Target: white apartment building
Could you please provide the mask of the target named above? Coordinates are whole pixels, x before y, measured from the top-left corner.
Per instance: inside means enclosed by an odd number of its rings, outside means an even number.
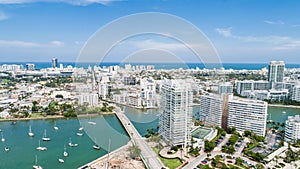
[[[279,82],[283,82],[284,73],[285,65],[283,61],[271,61],[268,68],[268,80],[270,83]]]
[[[218,94],[220,94],[220,95],[225,93],[230,94],[234,93],[233,92],[233,85],[229,82],[223,82],[225,83],[220,83],[218,86]]]
[[[262,90],[268,90],[269,88],[269,83],[270,82],[261,80],[259,81],[249,80],[246,80],[242,81],[237,81],[236,84],[236,90],[238,94],[242,94],[243,91],[247,91]]]
[[[82,93],[77,96],[78,100],[78,104],[81,105],[88,104],[90,106],[97,106],[98,104],[98,94],[96,93]]]
[[[140,80],[140,87],[141,91],[140,95],[142,103],[141,103],[143,107],[148,108],[152,108],[156,107],[156,101],[157,103],[156,97],[156,93],[155,89],[156,85],[155,80],[151,78],[144,78]]]
[[[246,99],[241,99],[236,97],[232,97],[232,95],[223,94],[222,96],[213,94],[207,95],[200,96],[200,120],[204,121],[206,125],[215,126],[221,127],[226,129],[228,127],[235,127],[237,131],[242,132],[246,130],[252,131],[261,136],[265,135],[267,115],[267,103],[263,101]]]
[[[204,95],[200,96],[200,120],[205,122],[206,125],[211,126],[221,126],[222,120],[222,109],[223,101],[221,97],[217,95]]]
[[[235,127],[238,132],[243,132],[246,130],[252,131],[258,135],[263,136],[265,135],[266,128],[267,114],[267,110],[268,106],[266,102],[261,101],[257,100],[243,99],[233,99],[228,101],[228,113],[227,126],[234,127]]]
[[[297,116],[292,117],[294,116],[289,116],[285,123],[285,138],[284,138],[286,142],[295,142],[295,141],[300,139],[300,115],[295,115]]]
[[[185,147],[190,142],[191,138],[192,114],[192,106],[191,108],[193,94],[191,88],[190,84],[183,80],[164,80],[162,85],[161,92],[161,106],[162,114],[159,120],[159,133],[163,138],[165,140],[171,145],[181,145]]]
[[[296,85],[298,86],[294,86],[292,92],[292,100],[300,102],[300,85]]]

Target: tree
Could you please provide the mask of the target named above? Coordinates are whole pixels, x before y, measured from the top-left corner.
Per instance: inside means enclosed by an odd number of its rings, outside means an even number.
[[[255,167],[257,168],[255,169],[264,169],[265,167],[261,164],[257,163]]]
[[[130,147],[129,146],[128,150],[130,153],[130,157],[134,159],[140,156],[141,151],[138,146],[134,145]]]
[[[205,144],[204,149],[205,152],[209,152],[213,150],[215,147],[216,146],[215,143],[207,140],[205,140],[205,142],[204,146]]]
[[[63,99],[63,95],[59,94],[58,94],[54,97]]]

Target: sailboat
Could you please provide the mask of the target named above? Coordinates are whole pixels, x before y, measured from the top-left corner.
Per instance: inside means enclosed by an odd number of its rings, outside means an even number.
[[[35,157],[35,164],[33,165],[33,169],[44,169],[42,167],[37,164],[37,154]]]
[[[76,136],[83,136],[83,134],[84,133],[80,132],[75,133],[78,135]]]
[[[68,152],[66,150],[66,146],[64,146],[64,149],[63,156],[66,157],[68,156]]]
[[[266,121],[271,122],[274,120],[271,120],[271,114],[268,115],[270,115],[270,119]]]
[[[5,139],[2,132],[1,134],[2,138],[1,139],[2,142],[5,142]]]
[[[69,141],[68,145],[71,147],[77,147],[79,145],[77,144],[73,144],[71,140],[71,136],[69,139]]]
[[[96,125],[96,122],[91,121],[91,115],[90,117],[90,121],[88,121],[88,124],[95,125]]]
[[[10,150],[9,147],[5,147],[4,151],[5,150],[7,152]]]
[[[35,149],[42,151],[44,151],[48,149],[46,147],[42,147],[39,139],[39,146]]]
[[[98,144],[97,146],[96,139],[95,137],[95,145],[94,143],[93,148],[96,150],[100,150],[100,146]]]
[[[45,129],[44,131],[44,135],[42,139],[44,141],[50,141],[51,139],[47,136],[46,131]]]
[[[64,163],[64,160],[60,158],[58,159],[59,163]]]
[[[31,138],[32,136],[33,138],[34,134],[31,129],[31,126],[29,126],[29,130],[28,134]]]
[[[54,123],[54,130],[59,130],[59,129],[56,125],[56,121],[54,121],[55,125]]]

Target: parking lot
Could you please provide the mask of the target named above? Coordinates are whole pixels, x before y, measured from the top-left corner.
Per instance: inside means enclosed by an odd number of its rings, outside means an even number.
[[[273,134],[272,132],[268,132],[265,139],[264,144],[261,144],[256,147],[254,147],[251,151],[256,153],[256,152],[260,153],[265,156],[269,154],[275,150],[279,147],[279,144],[281,140],[281,133]]]

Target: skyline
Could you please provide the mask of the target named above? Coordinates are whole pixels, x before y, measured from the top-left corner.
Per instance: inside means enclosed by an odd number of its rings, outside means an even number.
[[[211,2],[209,1],[175,1],[151,1],[151,3],[147,1],[140,2],[136,1],[82,0],[73,1],[65,0],[61,1],[37,0],[0,0],[0,46],[2,62],[13,62],[17,61],[22,62],[46,62],[55,57],[64,62],[75,62],[80,50],[91,35],[100,28],[114,20],[127,15],[144,12],[157,12],[166,13],[177,16],[184,19],[198,27],[208,38],[217,50],[223,63],[268,63],[272,60],[282,60],[286,63],[300,63],[300,59],[296,56],[300,51],[300,36],[296,33],[300,28],[300,21],[296,16],[300,13],[296,10],[300,6],[300,2],[290,1],[275,1],[278,3],[271,3],[267,1],[224,1],[220,0]],[[119,49],[132,51],[137,50],[146,46],[155,47],[160,46],[164,49],[177,48],[179,51],[181,48],[179,43],[164,37],[146,36],[144,37],[132,38],[122,42]],[[119,56],[123,53],[116,52],[115,55]],[[186,62],[192,62],[194,61],[184,60]]]

